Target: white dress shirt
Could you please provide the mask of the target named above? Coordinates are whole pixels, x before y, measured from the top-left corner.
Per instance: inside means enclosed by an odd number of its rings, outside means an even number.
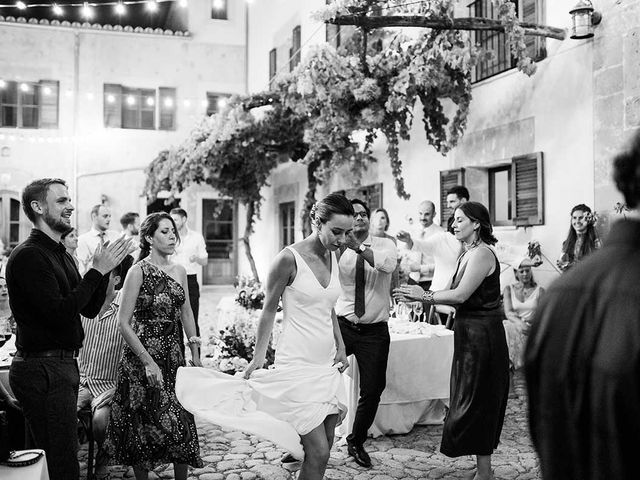
[[[336,314],[344,317],[353,322],[366,324],[387,321],[389,316],[390,306],[390,286],[393,273],[397,265],[397,248],[391,239],[380,237],[373,237],[369,235],[363,244],[373,250],[374,264],[372,268],[367,261],[364,262],[365,272],[365,314],[359,318],[354,314],[355,298],[355,279],[356,261],[359,254],[351,249],[347,249],[341,254],[339,262],[339,276],[342,289],[335,308]]]
[[[78,246],[76,251],[76,255],[79,263],[79,270],[81,275],[84,275],[92,266],[94,256],[97,248],[101,241],[100,231],[93,227],[87,232],[78,236]],[[120,237],[120,233],[114,230],[106,230],[104,233],[104,243],[114,241]]]
[[[424,255],[430,255],[434,260],[434,270],[432,279],[431,290],[435,291],[449,289],[451,285],[451,281],[456,269],[457,260],[462,252],[462,244],[455,236],[448,232],[443,231],[423,240],[414,240],[412,249],[420,252]]]
[[[412,272],[408,275],[417,282],[432,281],[434,275],[435,261],[434,256],[430,253],[422,252],[422,257],[420,260],[420,271]],[[412,240],[417,241],[423,241],[435,235],[445,231],[438,224],[433,223],[428,227],[424,227],[420,224],[416,227],[412,234]]]
[[[208,254],[206,248],[205,240],[201,234],[185,227],[186,233],[180,233],[180,242],[176,245],[175,252],[171,257],[171,260],[176,263],[185,267],[187,275],[196,275],[200,272],[202,267],[199,263],[190,261],[190,257],[193,255],[200,258],[207,258]]]

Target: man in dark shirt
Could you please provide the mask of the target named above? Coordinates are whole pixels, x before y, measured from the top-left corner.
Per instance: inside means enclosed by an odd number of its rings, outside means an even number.
[[[65,182],[59,179],[41,179],[26,185],[22,195],[22,207],[34,226],[29,238],[12,251],[7,264],[6,273],[11,309],[17,324],[16,346],[17,351],[10,370],[10,385],[21,406],[36,447],[45,450],[51,480],[75,480],[79,478],[76,407],[79,377],[76,360],[84,335],[79,314],[91,318],[97,315],[105,298],[107,275],[127,254],[129,242],[121,238],[108,245],[100,246],[93,261],[93,266],[82,279],[73,260],[60,242],[61,235],[71,229],[70,217],[74,209],[71,203]]]
[[[638,454],[640,443],[640,297],[638,293],[640,280],[640,134],[636,134],[632,147],[614,160],[614,180],[632,211],[613,225],[604,247],[561,276],[550,288],[539,304],[530,333],[525,356],[525,368],[529,398],[529,416],[532,439],[540,458],[543,479],[584,480],[626,480],[638,477]]]

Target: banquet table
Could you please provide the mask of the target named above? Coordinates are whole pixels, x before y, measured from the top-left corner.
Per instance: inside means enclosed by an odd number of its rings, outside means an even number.
[[[45,452],[42,450],[37,450],[22,451],[17,451],[13,454],[18,456],[18,459],[26,457],[36,452],[42,452],[42,456],[32,465],[16,467],[12,466],[0,465],[0,479],[5,480],[49,480],[49,475],[47,465]]]
[[[396,324],[390,323],[391,340],[385,387],[374,422],[368,433],[374,437],[386,434],[397,434],[408,433],[416,425],[440,424],[443,420],[449,396],[449,383],[453,353],[453,331],[437,326],[424,323]],[[348,401],[348,414],[339,431],[341,435],[349,434],[353,424],[359,393],[359,370],[355,357],[349,356],[350,367],[344,375]]]

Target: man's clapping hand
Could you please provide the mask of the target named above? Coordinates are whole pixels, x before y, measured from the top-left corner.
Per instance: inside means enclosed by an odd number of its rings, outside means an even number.
[[[129,252],[133,240],[120,237],[114,241],[105,243],[104,245],[100,244],[97,248],[93,258],[93,263],[92,267],[97,270],[103,275],[107,274],[122,262],[122,261]]]

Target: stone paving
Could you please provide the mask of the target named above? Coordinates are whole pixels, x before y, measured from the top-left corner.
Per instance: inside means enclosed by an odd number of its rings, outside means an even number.
[[[325,478],[331,480],[457,479],[472,479],[475,471],[475,457],[468,456],[452,459],[438,453],[443,426],[417,426],[409,434],[385,436],[370,440],[365,444],[373,459],[373,466],[370,470],[359,467],[347,454],[344,442],[339,439],[333,449]],[[198,428],[204,468],[189,470],[189,480],[287,480],[295,478],[280,466],[279,460],[284,452],[273,445],[254,436],[239,432],[224,430],[211,425],[201,424]],[[533,480],[541,478],[536,456],[529,438],[526,417],[526,402],[524,384],[521,374],[516,374],[509,400],[500,444],[492,459],[496,480]],[[215,319],[215,307],[222,296],[233,294],[232,287],[204,287],[201,299],[201,332],[207,332]],[[150,472],[149,479],[174,479],[172,466],[164,465]],[[133,479],[133,470],[127,467],[111,467],[112,479]],[[83,478],[86,474],[87,444],[81,446],[79,456]]]

